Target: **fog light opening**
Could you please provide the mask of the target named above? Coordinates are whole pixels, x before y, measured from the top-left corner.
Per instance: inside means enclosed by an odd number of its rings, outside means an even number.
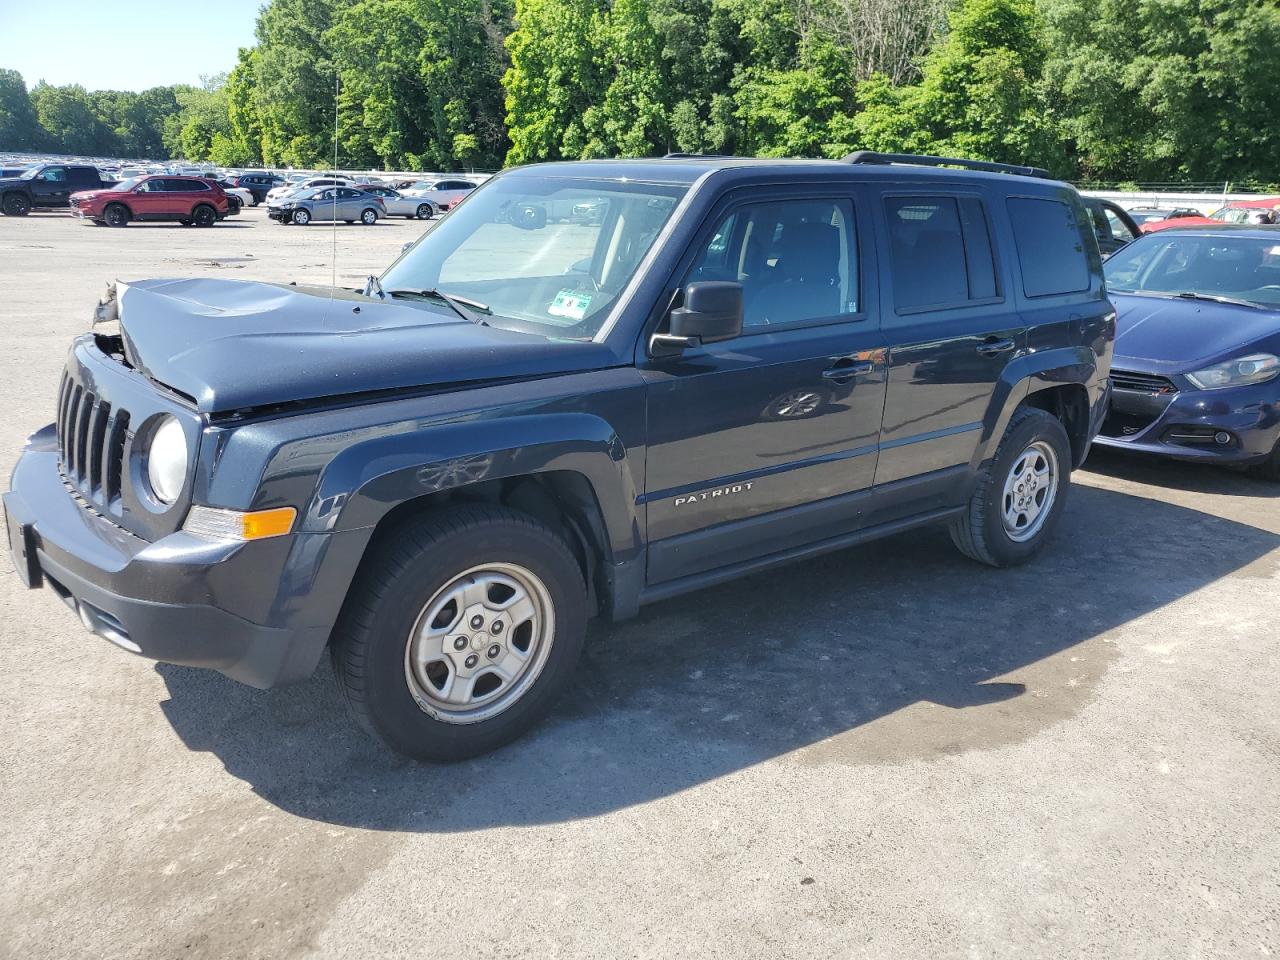
[[[1232,438],[1231,434],[1225,431],[1217,431],[1214,435],[1214,440],[1218,445],[1223,446],[1230,444],[1232,442]]]

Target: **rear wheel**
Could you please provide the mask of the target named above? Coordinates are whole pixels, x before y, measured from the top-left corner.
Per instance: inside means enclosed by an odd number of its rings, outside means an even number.
[[[2,206],[3,212],[10,216],[24,216],[28,214],[31,208],[30,200],[26,195],[18,192],[11,192],[4,195]]]
[[[108,226],[115,227],[122,227],[126,226],[130,219],[129,211],[121,204],[111,204],[104,210],[103,219]]]
[[[364,225],[372,225],[376,223],[378,217],[375,209],[367,208],[362,211],[360,219]]]
[[[295,224],[305,226],[310,222],[311,218],[309,212],[305,209],[299,209],[292,212],[291,222]]]
[[[196,227],[211,227],[216,223],[217,217],[216,211],[211,207],[207,205],[200,205],[193,210],[192,221]]]
[[[951,522],[951,537],[961,552],[978,561],[997,567],[1011,566],[1030,560],[1044,545],[1064,508],[1070,480],[1071,454],[1068,437],[1060,421],[1047,412],[1036,408],[1020,408],[1015,412],[989,466],[981,473],[964,513]]]
[[[579,565],[562,539],[534,518],[499,506],[475,504],[427,515],[411,521],[381,544],[353,585],[335,631],[331,653],[339,686],[356,721],[398,752],[427,762],[460,760],[490,751],[524,734],[544,715],[571,675],[583,646],[586,618],[586,594]]]

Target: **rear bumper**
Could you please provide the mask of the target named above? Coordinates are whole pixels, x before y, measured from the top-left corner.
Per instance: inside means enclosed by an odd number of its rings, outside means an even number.
[[[86,508],[63,484],[57,461],[56,439],[51,425],[33,436],[17,464],[3,501],[14,565],[30,573],[33,587],[45,586],[75,612],[89,630],[126,650],[154,660],[215,669],[240,682],[263,688],[305,679],[313,670],[327,642],[333,618],[327,609],[315,623],[293,593],[282,604],[277,592],[282,583],[305,591],[312,580],[305,569],[291,574],[290,562],[300,557],[317,565],[326,550],[306,541],[335,535],[296,535],[253,544],[205,541],[181,532],[147,543]],[[266,623],[248,619],[236,604],[264,609]],[[268,601],[259,603],[264,581],[270,585]]]
[[[1122,428],[1120,416],[1109,417],[1094,443],[1102,446],[1185,460],[1245,465],[1265,460],[1280,441],[1280,382],[1271,382],[1254,386],[1211,391],[1187,390],[1178,393],[1165,405],[1144,397],[1127,397],[1125,391],[1116,391],[1111,405],[1121,414],[1126,403],[1147,422],[1129,420]],[[1214,438],[1219,433],[1227,435],[1226,443]]]

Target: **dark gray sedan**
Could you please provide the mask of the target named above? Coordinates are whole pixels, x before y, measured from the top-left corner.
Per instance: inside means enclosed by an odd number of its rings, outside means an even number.
[[[313,221],[344,221],[348,223],[359,221],[367,226],[388,215],[382,198],[353,188],[337,186],[319,188],[282,198],[267,207],[269,217],[283,224],[305,225]]]

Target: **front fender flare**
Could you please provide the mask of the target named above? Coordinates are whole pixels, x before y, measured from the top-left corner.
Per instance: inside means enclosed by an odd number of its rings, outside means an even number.
[[[433,425],[422,429],[379,436],[346,447],[326,464],[299,527],[306,531],[338,531],[372,527],[395,506],[424,496],[458,490],[483,482],[556,471],[582,474],[594,490],[614,557],[629,556],[640,548],[640,533],[636,510],[637,478],[632,459],[614,428],[602,418],[581,412],[562,412]]]

